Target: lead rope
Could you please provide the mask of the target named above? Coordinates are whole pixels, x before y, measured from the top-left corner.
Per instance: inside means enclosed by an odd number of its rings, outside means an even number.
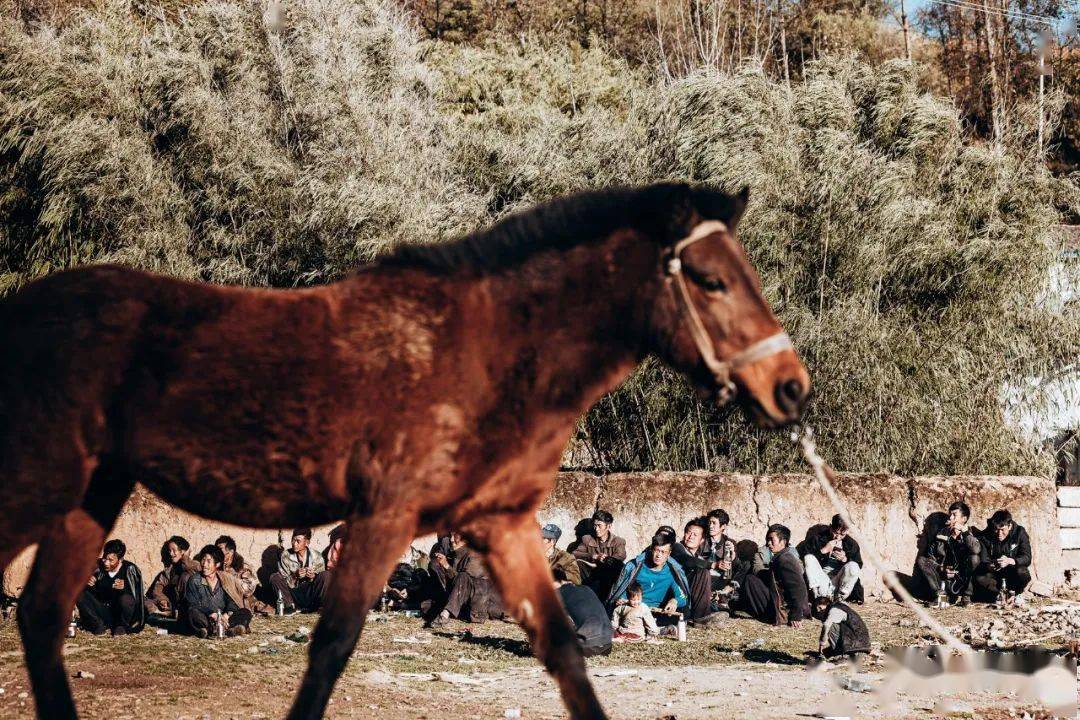
[[[960,641],[917,602],[899,580],[893,571],[886,568],[878,555],[859,528],[854,524],[832,481],[835,476],[833,471],[817,452],[811,428],[805,427],[792,432],[792,440],[798,442],[805,460],[811,467],[821,487],[848,528],[851,536],[860,543],[862,550],[883,579],[888,588],[898,595],[906,606],[953,651],[963,656],[969,656],[973,653],[972,648]]]

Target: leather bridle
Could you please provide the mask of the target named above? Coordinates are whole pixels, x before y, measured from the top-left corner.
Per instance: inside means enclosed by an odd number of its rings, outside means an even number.
[[[731,376],[733,371],[793,347],[789,336],[782,331],[757,342],[723,360],[719,360],[699,314],[691,299],[683,272],[681,254],[688,246],[713,234],[727,230],[726,224],[717,220],[709,220],[698,224],[690,234],[675,244],[667,256],[664,271],[677,304],[681,304],[688,319],[689,330],[703,361],[713,375],[719,389],[717,401],[725,405],[735,397],[737,390]]]

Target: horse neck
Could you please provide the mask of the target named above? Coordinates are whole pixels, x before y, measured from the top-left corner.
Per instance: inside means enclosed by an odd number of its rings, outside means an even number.
[[[561,252],[544,253],[487,280],[487,294],[492,316],[489,366],[501,367],[504,387],[507,381],[548,407],[580,414],[604,393],[619,385],[643,356],[643,341],[642,296],[656,285],[657,250],[627,233],[618,233],[601,242],[584,244]]]

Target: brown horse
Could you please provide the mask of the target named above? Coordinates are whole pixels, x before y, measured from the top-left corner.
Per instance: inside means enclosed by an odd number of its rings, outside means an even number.
[[[0,303],[0,550],[0,568],[32,542],[40,545],[19,607],[18,620],[39,717],[55,720],[77,717],[61,658],[63,629],[104,538],[137,481],[177,506],[214,520],[259,527],[302,526],[347,519],[347,540],[323,614],[311,639],[309,667],[288,717],[319,718],[393,563],[415,536],[456,527],[484,557],[505,603],[526,628],[535,653],[557,680],[573,719],[603,719],[573,633],[555,594],[533,515],[549,491],[577,417],[652,352],[684,373],[702,394],[736,395],[760,423],[777,426],[798,420],[810,384],[807,374],[760,292],[759,281],[732,233],[747,199],[680,183],[579,194],[550,202],[447,245],[405,247],[334,285],[282,292],[186,282],[113,266],[79,268],[46,277]]]

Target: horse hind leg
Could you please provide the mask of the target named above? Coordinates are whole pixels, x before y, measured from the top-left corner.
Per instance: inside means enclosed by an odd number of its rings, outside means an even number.
[[[288,716],[289,720],[315,720],[322,718],[334,686],[353,651],[362,631],[367,614],[380,593],[398,558],[407,548],[415,531],[415,522],[399,517],[379,517],[363,516],[348,520],[345,544],[328,589],[326,602],[312,636],[309,652],[309,664],[299,691]]]
[[[572,720],[605,720],[606,716],[588,678],[583,654],[569,620],[555,591],[551,571],[542,550],[534,517],[531,513],[526,515],[500,515],[485,524],[473,539],[482,547],[486,562],[506,607],[520,621],[527,633],[535,655],[541,661],[556,680]]]
[[[82,506],[54,519],[46,526],[29,579],[19,601],[18,624],[24,647],[27,669],[35,699],[38,718],[52,720],[75,720],[77,716],[61,654],[64,632],[79,592],[85,585],[101,546],[135,484],[124,475],[101,465],[92,475]]]

